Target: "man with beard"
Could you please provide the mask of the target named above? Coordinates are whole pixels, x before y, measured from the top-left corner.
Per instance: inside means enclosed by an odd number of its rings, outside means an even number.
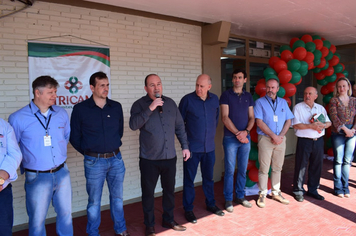
[[[255,116],[257,125],[258,141],[258,150],[259,148],[258,160],[260,165],[258,177],[259,181],[258,185],[259,187],[259,197],[257,203],[258,207],[265,208],[265,200],[267,193],[268,172],[271,164],[272,170],[271,176],[272,190],[272,199],[273,199],[283,204],[289,204],[289,201],[282,196],[280,189],[281,172],[284,161],[286,145],[286,138],[285,136],[291,124],[291,121],[294,117],[288,106],[287,101],[276,96],[279,89],[279,82],[275,79],[271,79],[266,82],[266,87],[267,95],[258,99],[254,108]]]

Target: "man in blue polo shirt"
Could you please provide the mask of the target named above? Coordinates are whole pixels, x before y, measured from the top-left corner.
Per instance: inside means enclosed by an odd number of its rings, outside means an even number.
[[[197,220],[193,212],[193,203],[195,198],[194,181],[199,163],[200,163],[203,181],[203,190],[206,198],[205,202],[208,210],[220,216],[224,215],[223,211],[215,205],[214,192],[214,183],[213,176],[215,160],[215,145],[214,141],[219,114],[219,102],[218,98],[215,94],[208,92],[211,88],[211,79],[206,73],[198,76],[196,83],[196,91],[186,95],[180,100],[179,109],[185,123],[185,127],[189,144],[189,149],[191,153],[191,158],[184,162],[183,196],[183,204],[185,212],[185,218],[192,223],[196,223]]]
[[[224,134],[223,143],[225,156],[224,161],[225,168],[224,185],[225,208],[229,213],[233,212],[233,204],[232,206],[234,187],[234,175],[236,163],[237,161],[237,174],[235,184],[235,203],[240,204],[249,209],[253,205],[244,198],[245,194],[246,172],[250,149],[250,131],[253,127],[254,123],[254,113],[253,109],[254,103],[253,99],[250,93],[246,92],[243,87],[247,80],[247,75],[245,71],[241,69],[235,69],[232,76],[233,87],[222,94],[220,98],[221,111],[222,115],[222,121],[224,124]]]
[[[88,195],[87,215],[88,221],[86,230],[89,236],[95,236],[99,235],[99,228],[101,221],[101,211],[100,213],[102,190],[106,179],[110,195],[110,210],[112,218],[114,222],[114,228],[116,235],[127,236],[129,235],[124,217],[123,202],[123,184],[125,172],[125,168],[119,147],[122,145],[121,139],[123,135],[123,114],[122,107],[120,103],[107,98],[109,89],[109,81],[107,75],[102,72],[97,72],[92,74],[89,80],[92,96],[88,99],[74,106],[71,118],[71,131],[70,142],[77,151],[84,155],[84,166],[86,181],[86,188]]]
[[[66,162],[67,156],[67,145],[69,140],[70,130],[69,118],[67,112],[62,108],[54,105],[56,101],[58,82],[50,76],[40,76],[34,80],[32,84],[34,99],[27,105],[9,116],[9,122],[13,127],[23,155],[23,159],[21,165],[21,173],[25,172],[26,207],[29,218],[29,236],[46,236],[45,221],[48,209],[51,202],[57,215],[56,220],[56,229],[57,235],[63,236],[64,235],[68,236],[73,235],[71,208],[72,194],[70,175]]]
[[[256,102],[254,109],[257,126],[258,140],[258,160],[260,165],[258,178],[259,194],[257,205],[262,208],[265,207],[265,200],[267,193],[268,172],[271,164],[272,168],[271,178],[272,190],[272,199],[273,199],[283,204],[289,204],[289,201],[282,196],[280,189],[281,172],[284,161],[286,145],[286,138],[285,136],[291,124],[291,121],[294,117],[285,99],[277,97],[277,93],[279,89],[279,82],[275,79],[271,79],[266,82],[266,89],[267,93],[266,96],[259,98]]]

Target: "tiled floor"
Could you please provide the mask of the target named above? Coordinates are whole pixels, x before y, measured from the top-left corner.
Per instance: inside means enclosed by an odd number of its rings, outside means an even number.
[[[196,196],[194,212],[198,219],[198,224],[187,223],[184,217],[184,211],[182,205],[182,192],[176,193],[176,197],[175,220],[188,228],[185,232],[177,232],[160,227],[162,210],[161,205],[161,198],[157,198],[155,203],[156,209],[156,234],[162,236],[168,236],[197,235],[204,236],[217,235],[221,236],[230,235],[247,235],[251,236],[256,235],[299,235],[356,235],[356,164],[353,162],[350,173],[350,182],[351,198],[347,199],[341,199],[332,194],[333,183],[332,182],[332,162],[324,159],[323,171],[319,193],[325,197],[325,201],[320,201],[306,196],[304,202],[298,202],[293,199],[292,192],[292,183],[294,163],[294,157],[286,158],[284,169],[282,175],[282,191],[284,196],[291,201],[289,205],[283,205],[269,198],[266,200],[266,208],[262,209],[257,207],[255,203],[257,196],[251,196],[246,198],[254,205],[250,210],[239,205],[234,207],[234,213],[227,213],[222,217],[211,214],[205,210],[204,195],[201,187],[196,187]],[[124,206],[126,222],[131,236],[135,236],[144,235],[143,215],[141,206],[141,202]],[[113,224],[111,220],[109,211],[103,211],[100,232],[101,236],[114,235]],[[74,218],[74,236],[80,236],[85,235],[86,217]],[[215,184],[215,192],[217,205],[222,208],[224,204],[223,189],[223,182],[221,181]],[[47,235],[51,236],[56,235],[55,230],[55,224],[47,225]],[[25,230],[12,234],[15,236],[20,236],[27,235],[29,231]]]

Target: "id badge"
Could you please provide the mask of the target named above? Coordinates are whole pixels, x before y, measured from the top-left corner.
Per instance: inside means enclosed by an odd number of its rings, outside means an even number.
[[[44,138],[44,146],[51,146],[51,136],[49,135],[45,135]]]
[[[276,115],[273,116],[273,121],[276,122],[278,122],[278,116]]]

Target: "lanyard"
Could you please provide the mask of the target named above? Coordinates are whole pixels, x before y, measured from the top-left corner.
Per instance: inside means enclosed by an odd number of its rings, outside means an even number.
[[[34,114],[42,126],[45,130],[47,135],[48,133],[48,128],[51,118],[52,114],[50,114],[48,121],[46,125],[46,127],[39,118],[36,113]],[[29,104],[30,109],[31,107],[31,105]],[[44,117],[46,121],[46,119],[48,118]]]
[[[272,109],[275,115],[275,112],[277,108],[278,104],[277,103],[278,99],[276,97],[276,103],[275,101],[276,104],[275,109],[269,100],[265,97],[265,98],[268,102]]]

